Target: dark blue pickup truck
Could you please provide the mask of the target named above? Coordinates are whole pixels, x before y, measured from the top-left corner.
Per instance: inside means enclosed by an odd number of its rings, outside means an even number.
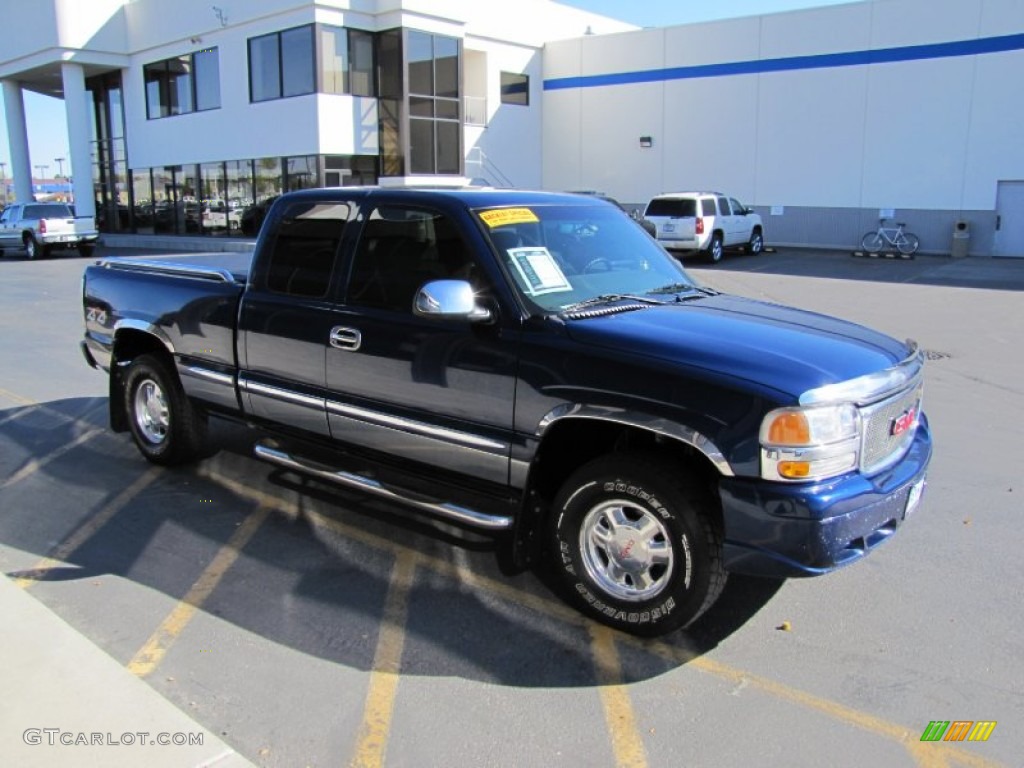
[[[208,456],[206,426],[209,415],[240,419],[261,429],[255,455],[282,468],[365,491],[495,536],[516,567],[549,567],[564,598],[597,620],[636,634],[656,635],[686,625],[714,602],[730,571],[776,576],[820,574],[855,561],[891,536],[920,501],[931,451],[929,427],[921,410],[923,355],[915,345],[833,318],[716,292],[698,284],[630,218],[604,201],[574,195],[487,190],[353,188],[303,191],[282,196],[269,211],[253,254],[105,260],[87,268],[84,279],[85,358],[109,373],[111,426],[129,432],[147,460],[168,466]]]

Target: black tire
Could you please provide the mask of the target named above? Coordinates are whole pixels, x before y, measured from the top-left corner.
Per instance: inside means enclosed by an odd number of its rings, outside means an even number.
[[[903,233],[903,238],[897,242],[897,247],[900,253],[904,255],[913,255],[918,249],[920,244],[919,239],[917,236],[911,233]]]
[[[722,260],[724,249],[722,235],[718,233],[714,233],[709,244],[706,254],[707,261],[711,263],[718,263]]]
[[[179,380],[169,361],[155,355],[142,355],[133,361],[125,378],[125,404],[127,421],[134,441],[143,457],[155,464],[169,466],[194,462],[204,456],[207,431],[207,418],[205,412],[198,408],[186,397]]]
[[[92,256],[96,246],[92,243],[79,243],[77,246],[77,251],[81,257],[88,257]]]
[[[39,245],[33,235],[26,234],[23,240],[27,258],[30,260],[34,260],[38,258],[46,258],[49,253],[48,247],[44,245]]]
[[[747,245],[747,252],[756,255],[761,253],[764,247],[763,234],[760,229],[755,229],[752,233]]]
[[[862,239],[861,244],[862,249],[868,253],[879,253],[885,245],[884,238],[876,231],[865,233]]]
[[[558,588],[565,600],[585,614],[608,626],[636,635],[656,637],[691,623],[715,601],[725,586],[726,574],[722,564],[722,534],[716,524],[712,498],[695,476],[657,456],[617,454],[600,458],[583,466],[567,480],[554,501],[549,537],[549,562]]]

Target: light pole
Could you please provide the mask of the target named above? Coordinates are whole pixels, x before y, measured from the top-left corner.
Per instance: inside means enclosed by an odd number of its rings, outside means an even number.
[[[34,166],[39,174],[39,178],[40,182],[39,186],[42,187],[42,181],[45,176],[45,173],[48,169],[48,165],[43,164],[39,164]]]
[[[63,163],[65,162],[65,158],[59,157],[54,160],[58,165],[58,178],[63,178]]]

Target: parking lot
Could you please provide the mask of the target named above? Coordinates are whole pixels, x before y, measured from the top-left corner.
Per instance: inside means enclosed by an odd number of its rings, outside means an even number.
[[[717,605],[689,629],[657,641],[635,639],[592,624],[561,604],[536,574],[502,575],[491,543],[385,504],[303,480],[250,458],[255,433],[234,424],[214,424],[220,453],[193,469],[159,470],[146,465],[127,437],[106,430],[106,378],[86,366],[79,352],[81,258],[63,257],[31,262],[15,251],[0,261],[0,571],[120,665],[248,761],[259,766],[730,766],[751,765],[1020,766],[1024,752],[1024,629],[1020,548],[1024,409],[1024,260],[868,259],[837,253],[788,250],[754,256],[728,256],[716,267],[686,264],[699,279],[714,288],[841,316],[920,343],[928,352],[925,403],[937,446],[923,504],[893,540],[861,563],[821,578],[781,582],[733,577]],[[66,747],[23,746],[23,725],[0,718],[0,754],[18,754],[19,764],[62,765],[76,761]],[[921,742],[922,732],[933,721],[996,721],[986,742]],[[129,731],[132,722],[110,721],[103,731]],[[74,721],[48,726],[86,731]]]

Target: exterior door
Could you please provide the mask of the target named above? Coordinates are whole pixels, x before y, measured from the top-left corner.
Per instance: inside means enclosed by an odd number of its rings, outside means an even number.
[[[334,316],[331,287],[338,282],[337,268],[342,237],[354,206],[346,202],[294,202],[271,223],[272,231],[262,246],[271,251],[245,293],[238,323],[244,357],[241,363],[240,385],[247,410],[254,415],[297,429],[323,436],[329,435],[325,405],[325,357],[330,341]]]
[[[999,256],[1024,257],[1024,181],[999,181],[997,193],[997,225],[993,246],[993,255]]]
[[[488,287],[469,247],[450,217],[438,211],[381,202],[363,213],[365,223],[354,256],[345,304],[337,311],[333,325],[341,331],[340,343],[327,350],[328,418],[332,437],[412,461],[471,474],[499,484],[507,484],[512,433],[518,330],[509,318],[492,323],[418,317],[412,310],[415,293],[424,283],[436,279],[468,279],[480,296],[488,294]]]
[[[15,213],[20,210],[20,206],[12,206],[6,208],[0,216],[0,247],[5,248],[12,248],[21,247],[21,239],[15,236],[16,230],[12,227],[12,223],[16,217]]]

